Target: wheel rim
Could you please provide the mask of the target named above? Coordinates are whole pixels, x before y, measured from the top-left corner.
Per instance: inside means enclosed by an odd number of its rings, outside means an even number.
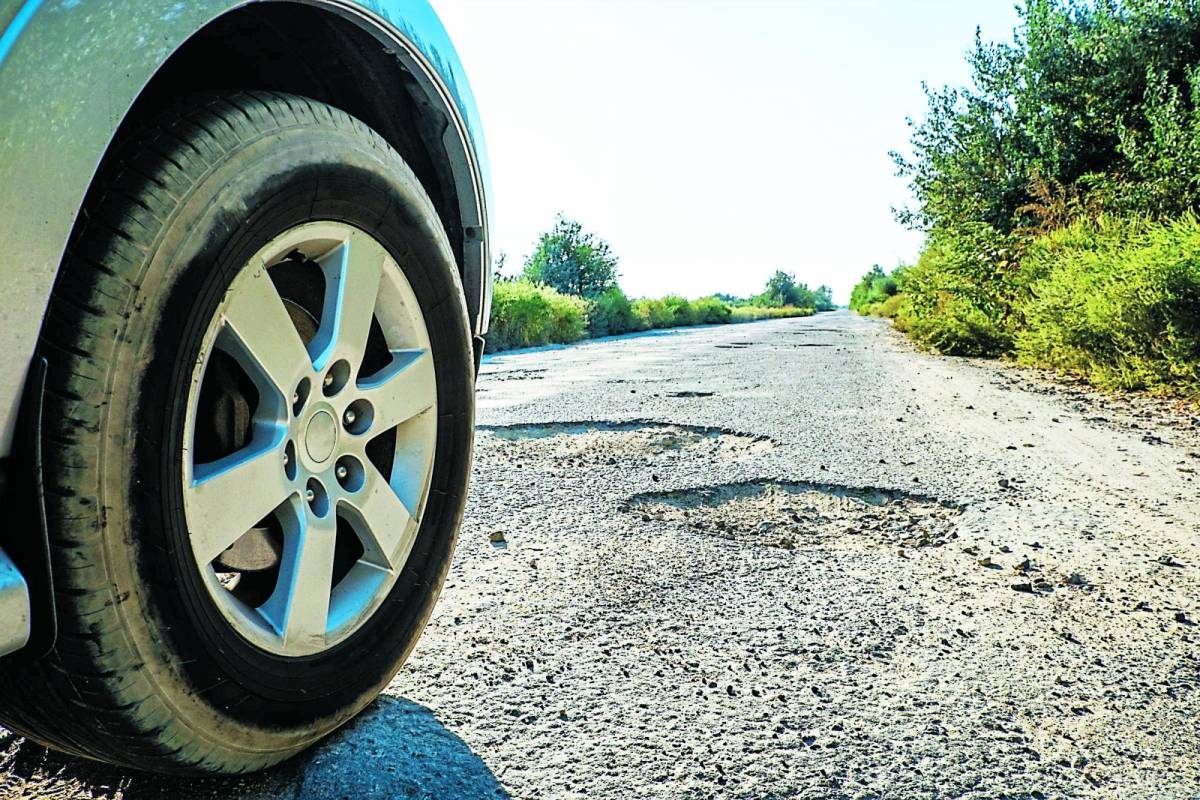
[[[312,655],[331,648],[363,626],[388,595],[412,550],[429,490],[436,440],[436,386],[429,337],[418,301],[402,270],[381,244],[365,232],[342,223],[317,222],[290,229],[263,247],[238,273],[209,324],[192,380],[184,431],[183,503],[193,557],[221,614],[246,639],[265,650],[285,656]]]

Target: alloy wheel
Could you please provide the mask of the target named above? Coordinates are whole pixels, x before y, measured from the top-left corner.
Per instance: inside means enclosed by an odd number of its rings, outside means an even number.
[[[194,373],[185,424],[183,502],[193,556],[220,613],[241,635],[260,648],[286,657],[324,652],[352,634],[376,611],[395,583],[414,544],[430,484],[436,441],[436,383],[429,337],[417,298],[395,259],[371,235],[344,223],[314,222],[290,229],[263,247],[237,274],[212,320]]]

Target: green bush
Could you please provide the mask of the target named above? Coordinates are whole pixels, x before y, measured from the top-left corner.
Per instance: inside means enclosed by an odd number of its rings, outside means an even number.
[[[724,324],[730,322],[731,310],[728,304],[715,297],[705,297],[692,302],[692,307],[698,324]]]
[[[899,282],[895,273],[889,275],[878,265],[874,265],[871,269],[852,290],[849,305],[850,309],[869,314],[868,308],[881,304],[889,298],[896,295],[899,290]]]
[[[596,337],[619,334],[644,329],[642,321],[634,312],[632,303],[619,287],[613,286],[597,296],[592,300],[588,310],[589,322],[589,336]]]
[[[672,326],[677,327],[695,325],[699,322],[692,305],[686,298],[676,295],[668,295],[661,300],[669,310],[673,318]]]
[[[512,281],[498,281],[494,287],[490,329],[487,339],[488,352],[554,343],[569,343],[584,338],[588,325],[587,302],[579,298],[561,294],[551,288],[520,279]]]
[[[968,356],[995,356],[1011,353],[1013,345],[1011,327],[1015,307],[1023,295],[1021,274],[1017,266],[1018,241],[1014,235],[1005,234],[986,224],[963,225],[956,233],[935,232],[930,238],[917,263],[904,271],[900,285],[907,298],[908,330],[918,342],[946,354]]]
[[[777,307],[749,306],[738,306],[732,308],[730,322],[735,323],[741,323],[771,319],[812,316],[816,312],[811,308],[801,308],[789,306]]]
[[[1046,366],[1083,375],[1100,387],[1112,389],[1147,389],[1161,393],[1181,393],[1200,397],[1200,222],[1190,213],[1171,223],[1107,219],[1079,223],[1036,240],[1022,263],[1029,282],[1028,300],[1015,333],[1015,349],[1019,363]]]
[[[633,311],[639,320],[644,329],[654,329],[670,327],[674,325],[674,313],[662,299],[641,299],[633,302]]]
[[[859,312],[865,315],[876,316],[897,320],[903,319],[906,323],[911,315],[908,295],[898,293],[890,296],[882,301],[860,307]],[[898,323],[897,327],[903,330],[907,328],[902,323]]]

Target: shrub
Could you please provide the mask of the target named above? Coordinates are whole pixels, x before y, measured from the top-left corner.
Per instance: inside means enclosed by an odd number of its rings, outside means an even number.
[[[953,233],[943,232],[933,234],[916,264],[903,272],[902,289],[908,298],[909,332],[921,343],[943,353],[967,356],[995,356],[1012,352],[1011,322],[1015,306],[1022,295],[1021,277],[1017,268],[1018,239],[1014,236],[1002,233],[991,226],[979,222]]]
[[[674,314],[662,299],[641,299],[633,302],[633,311],[644,326],[643,329],[653,329],[671,327],[674,323]]]
[[[909,312],[908,307],[908,295],[898,293],[890,296],[885,300],[860,308],[861,313],[873,316],[895,319]]]
[[[619,287],[613,286],[597,296],[592,300],[588,310],[589,326],[589,335],[595,337],[619,334],[642,329],[642,320],[635,315],[631,302]]]
[[[697,300],[692,303],[693,310],[698,324],[724,324],[730,322],[731,310],[728,304],[715,297],[705,297]]]
[[[1081,374],[1104,389],[1147,389],[1161,393],[1178,392],[1200,397],[1200,222],[1190,213],[1172,223],[1150,223],[1143,220],[1102,219],[1095,222],[1081,222],[1037,240],[1022,264],[1030,283],[1022,321],[1015,334],[1016,356],[1021,363],[1049,367]]]
[[[799,308],[790,306],[776,307],[750,306],[739,306],[731,309],[731,315],[730,322],[735,323],[740,323],[771,319],[797,317],[811,316],[816,312],[810,308]]]
[[[689,326],[699,323],[692,304],[686,298],[676,295],[668,295],[661,300],[669,310],[673,318],[672,326]]]
[[[488,352],[554,343],[569,343],[583,338],[587,329],[587,303],[582,299],[561,294],[551,288],[520,279],[513,281],[498,281],[494,287],[490,329],[487,339]]]

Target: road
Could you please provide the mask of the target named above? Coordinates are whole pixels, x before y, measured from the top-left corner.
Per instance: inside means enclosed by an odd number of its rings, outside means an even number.
[[[920,354],[884,323],[837,312],[812,318],[662,332],[488,358],[480,382],[477,465],[468,517],[443,599],[413,658],[371,712],[315,751],[263,775],[229,781],[180,782],[80,763],[0,737],[0,784],[12,796],[139,798],[403,797],[638,798],[1184,798],[1200,793],[1200,417],[1149,399],[1108,399],[1016,367]]]

